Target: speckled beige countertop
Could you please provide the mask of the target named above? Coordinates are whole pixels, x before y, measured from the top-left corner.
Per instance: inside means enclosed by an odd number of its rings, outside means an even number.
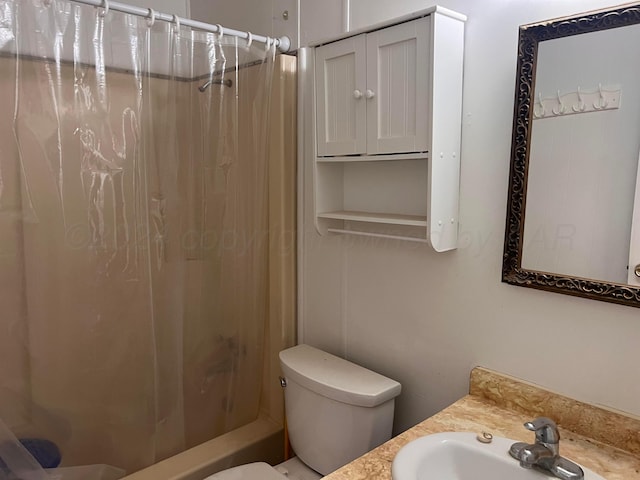
[[[472,371],[470,382],[470,394],[433,416],[427,419],[377,448],[325,477],[326,480],[391,480],[391,464],[398,450],[407,443],[422,436],[440,432],[453,431],[489,432],[496,436],[506,437],[520,441],[533,442],[532,433],[523,428],[523,423],[541,415],[550,417],[558,423],[561,435],[560,450],[562,455],[583,465],[609,480],[640,480],[640,418],[623,414],[581,402],[550,392],[528,383],[481,368],[477,368]]]

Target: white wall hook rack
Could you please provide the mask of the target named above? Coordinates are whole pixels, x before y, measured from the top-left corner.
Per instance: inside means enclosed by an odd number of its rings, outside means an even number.
[[[533,115],[534,119],[550,118],[567,115],[600,111],[616,109],[620,108],[621,98],[621,88],[615,87],[603,87],[600,83],[598,87],[592,90],[584,91],[579,85],[576,91],[563,94],[558,90],[555,96],[549,97],[543,97],[541,92],[538,92],[533,108]]]

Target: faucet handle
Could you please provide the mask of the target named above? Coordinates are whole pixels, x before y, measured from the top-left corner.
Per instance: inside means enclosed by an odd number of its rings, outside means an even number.
[[[534,420],[525,423],[524,426],[529,430],[535,432],[537,443],[542,443],[548,446],[551,445],[557,445],[560,440],[560,435],[556,423],[551,419],[547,417],[539,417]]]

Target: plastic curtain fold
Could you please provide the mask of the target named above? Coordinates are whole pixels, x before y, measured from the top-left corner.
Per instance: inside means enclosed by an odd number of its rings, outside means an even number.
[[[132,472],[255,419],[258,415],[267,306],[268,230],[266,149],[270,90],[275,48],[164,23],[58,0],[0,0],[0,309],[0,417],[17,437],[52,440],[62,451],[63,465],[109,464]]]

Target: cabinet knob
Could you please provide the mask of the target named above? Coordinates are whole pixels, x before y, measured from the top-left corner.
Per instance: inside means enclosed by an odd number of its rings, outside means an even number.
[[[638,277],[640,277],[640,264],[639,264],[635,266],[634,271],[635,275]]]
[[[353,97],[357,100],[362,98],[363,97],[363,93],[360,90],[356,89],[353,93]]]
[[[367,89],[365,93],[365,97],[368,99],[371,99],[375,97],[375,93],[372,90],[368,89]]]

